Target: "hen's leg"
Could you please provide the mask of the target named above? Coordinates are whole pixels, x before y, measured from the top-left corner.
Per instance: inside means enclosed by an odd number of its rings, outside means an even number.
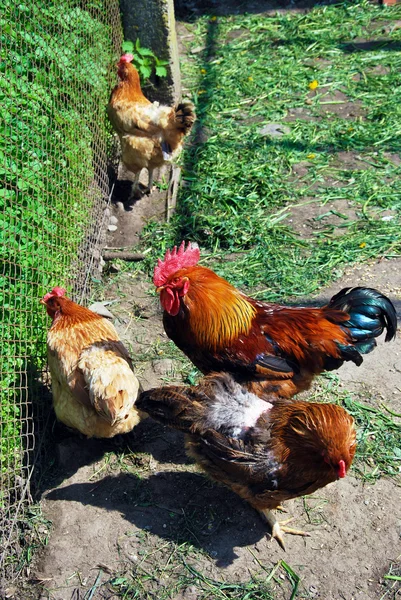
[[[153,184],[153,175],[154,169],[148,169],[148,184],[147,193],[151,193]]]
[[[259,511],[262,517],[272,530],[272,538],[275,538],[283,550],[285,550],[284,540],[283,537],[283,533],[286,533],[294,535],[298,535],[306,537],[310,537],[310,534],[301,530],[294,529],[284,526],[288,523],[293,520],[293,518],[282,521],[281,524],[278,522],[274,514],[269,510],[265,509]]]
[[[135,198],[138,192],[139,186],[139,179],[141,171],[141,169],[139,172],[135,174],[135,178],[132,184],[131,191],[129,199]]]

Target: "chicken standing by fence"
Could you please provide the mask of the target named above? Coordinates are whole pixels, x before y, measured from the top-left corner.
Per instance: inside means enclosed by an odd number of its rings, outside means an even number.
[[[48,362],[52,381],[53,403],[57,418],[66,425],[75,429],[89,437],[110,438],[130,431],[146,415],[141,415],[135,405],[140,388],[139,383],[133,371],[132,362],[113,325],[106,319],[86,308],[75,303],[65,296],[66,290],[56,286],[52,291],[44,296],[41,301],[46,306],[47,312],[52,319],[52,324],[47,336]]]
[[[131,62],[134,58],[132,54],[123,54],[118,63],[118,75],[120,82],[112,91],[107,109],[110,122],[117,133],[121,142],[122,161],[126,168],[136,175],[132,190],[132,196],[137,191],[139,183],[139,177],[143,168],[147,169],[149,173],[148,192],[152,187],[154,169],[160,167],[166,162],[173,160],[179,153],[182,148],[184,138],[189,132],[195,120],[194,105],[188,101],[181,102],[174,107],[164,106],[156,102],[151,102],[143,95],[140,84],[139,74]]]

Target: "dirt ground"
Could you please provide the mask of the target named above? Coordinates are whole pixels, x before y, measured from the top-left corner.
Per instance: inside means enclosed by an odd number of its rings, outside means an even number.
[[[256,513],[232,493],[209,482],[184,455],[182,435],[155,424],[149,419],[138,426],[130,436],[128,460],[111,441],[87,440],[68,436],[58,444],[58,464],[52,484],[43,494],[42,505],[45,516],[53,523],[48,545],[36,560],[33,572],[36,579],[44,583],[44,591],[36,597],[57,600],[82,598],[102,572],[100,583],[104,583],[117,573],[125,572],[142,558],[149,569],[148,554],[161,548],[157,560],[166,560],[162,548],[170,540],[188,542],[203,553],[194,554],[193,561],[199,571],[216,580],[245,581],[262,565],[267,569],[284,558],[301,577],[300,591],[307,597],[329,600],[378,600],[387,589],[383,576],[399,554],[400,516],[400,489],[393,481],[382,478],[375,485],[364,485],[352,475],[304,500],[300,499],[285,503],[289,514],[297,517],[296,525],[312,533],[311,538],[287,537],[287,553],[270,540],[265,526]],[[106,290],[106,299],[119,301],[111,305],[121,337],[130,348],[134,358],[152,345],[165,342],[157,300],[151,293],[152,285],[125,273],[109,280]],[[378,349],[366,357],[361,367],[346,364],[338,372],[345,387],[364,399],[365,392],[378,403],[382,400],[395,411],[401,413],[401,339],[386,345],[380,340]],[[345,285],[373,285],[389,295],[401,310],[401,260],[377,262],[350,269],[342,279],[323,291],[321,301]],[[180,379],[178,362],[161,356],[155,360],[141,363],[140,377],[145,389]],[[92,598],[114,598],[113,592],[100,586]],[[277,598],[290,598],[290,593],[282,581],[277,587]],[[199,597],[190,590],[183,598],[192,600]]]
[[[269,539],[268,530],[255,511],[231,492],[208,481],[184,454],[182,435],[148,420],[141,423],[124,441],[86,440],[68,433],[60,425],[60,440],[56,446],[56,465],[43,488],[41,503],[44,515],[52,523],[48,544],[37,556],[31,568],[32,585],[15,598],[44,600],[111,600],[118,597],[107,582],[132,571],[147,573],[153,582],[151,597],[158,598],[158,590],[166,588],[174,559],[171,544],[192,544],[193,551],[187,558],[188,562],[204,575],[218,581],[235,582],[248,581],[254,574],[267,572],[282,559],[301,577],[297,597],[331,600],[360,600],[396,599],[398,581],[385,580],[384,576],[400,557],[401,512],[400,489],[393,480],[382,478],[374,484],[363,484],[353,474],[307,498],[286,502],[286,509],[296,520],[295,526],[310,531],[311,538],[288,536],[286,554]],[[134,360],[138,356],[138,375],[145,389],[181,380],[182,360],[164,356],[167,339],[163,331],[160,309],[150,281],[124,272],[105,278],[105,296],[123,342],[129,347]],[[395,412],[401,414],[401,335],[389,345],[380,340],[377,349],[365,358],[360,368],[347,364],[337,371],[343,386],[364,401],[383,403]],[[340,279],[322,291],[315,304],[322,303],[342,287],[364,285],[378,288],[392,299],[401,318],[401,259],[378,261],[348,269]],[[127,206],[117,201],[114,207],[118,227],[109,242],[112,247],[132,247],[145,220],[164,211],[163,197],[157,193]],[[351,219],[355,218],[354,208],[344,200],[322,208],[312,202],[306,209],[291,211],[289,222],[301,236],[307,236],[322,223],[314,217],[334,211],[326,217],[336,227],[339,212]],[[282,574],[271,580],[277,600],[290,600],[292,587]],[[201,594],[196,586],[189,584],[174,597],[178,600],[194,600],[214,597]],[[354,170],[355,157],[342,153],[337,159]],[[299,179],[307,175],[307,163],[293,177]],[[165,575],[152,575],[163,563]],[[178,26],[181,37],[188,34],[185,28]],[[125,598],[143,598],[133,593]]]

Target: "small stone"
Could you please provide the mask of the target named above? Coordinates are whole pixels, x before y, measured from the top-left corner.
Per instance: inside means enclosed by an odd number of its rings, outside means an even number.
[[[274,137],[282,137],[282,136],[290,133],[290,129],[288,126],[277,123],[269,123],[258,130],[259,135]]]
[[[205,46],[198,46],[196,47],[191,49],[191,54],[197,54],[205,50]]]
[[[106,217],[110,216],[111,212],[109,208],[107,208],[104,210],[104,214]]]
[[[108,231],[113,232],[117,230],[118,229],[117,225],[111,224],[109,225],[108,226]]]
[[[152,361],[152,365],[154,373],[160,375],[165,375],[174,371],[174,361],[171,359],[166,359],[168,358],[164,359],[156,360]]]
[[[112,215],[109,220],[109,223],[112,224],[117,224],[118,222],[118,218],[116,216]]]

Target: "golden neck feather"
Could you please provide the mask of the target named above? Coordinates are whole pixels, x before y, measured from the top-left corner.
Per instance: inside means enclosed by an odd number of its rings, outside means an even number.
[[[245,335],[249,333],[256,310],[254,306],[237,290],[226,281],[218,276],[213,272],[203,267],[195,267],[186,273],[190,281],[190,286],[188,292],[183,299],[185,305],[188,309],[191,329],[196,337],[199,344],[206,345],[214,351],[229,345],[241,335]]]

